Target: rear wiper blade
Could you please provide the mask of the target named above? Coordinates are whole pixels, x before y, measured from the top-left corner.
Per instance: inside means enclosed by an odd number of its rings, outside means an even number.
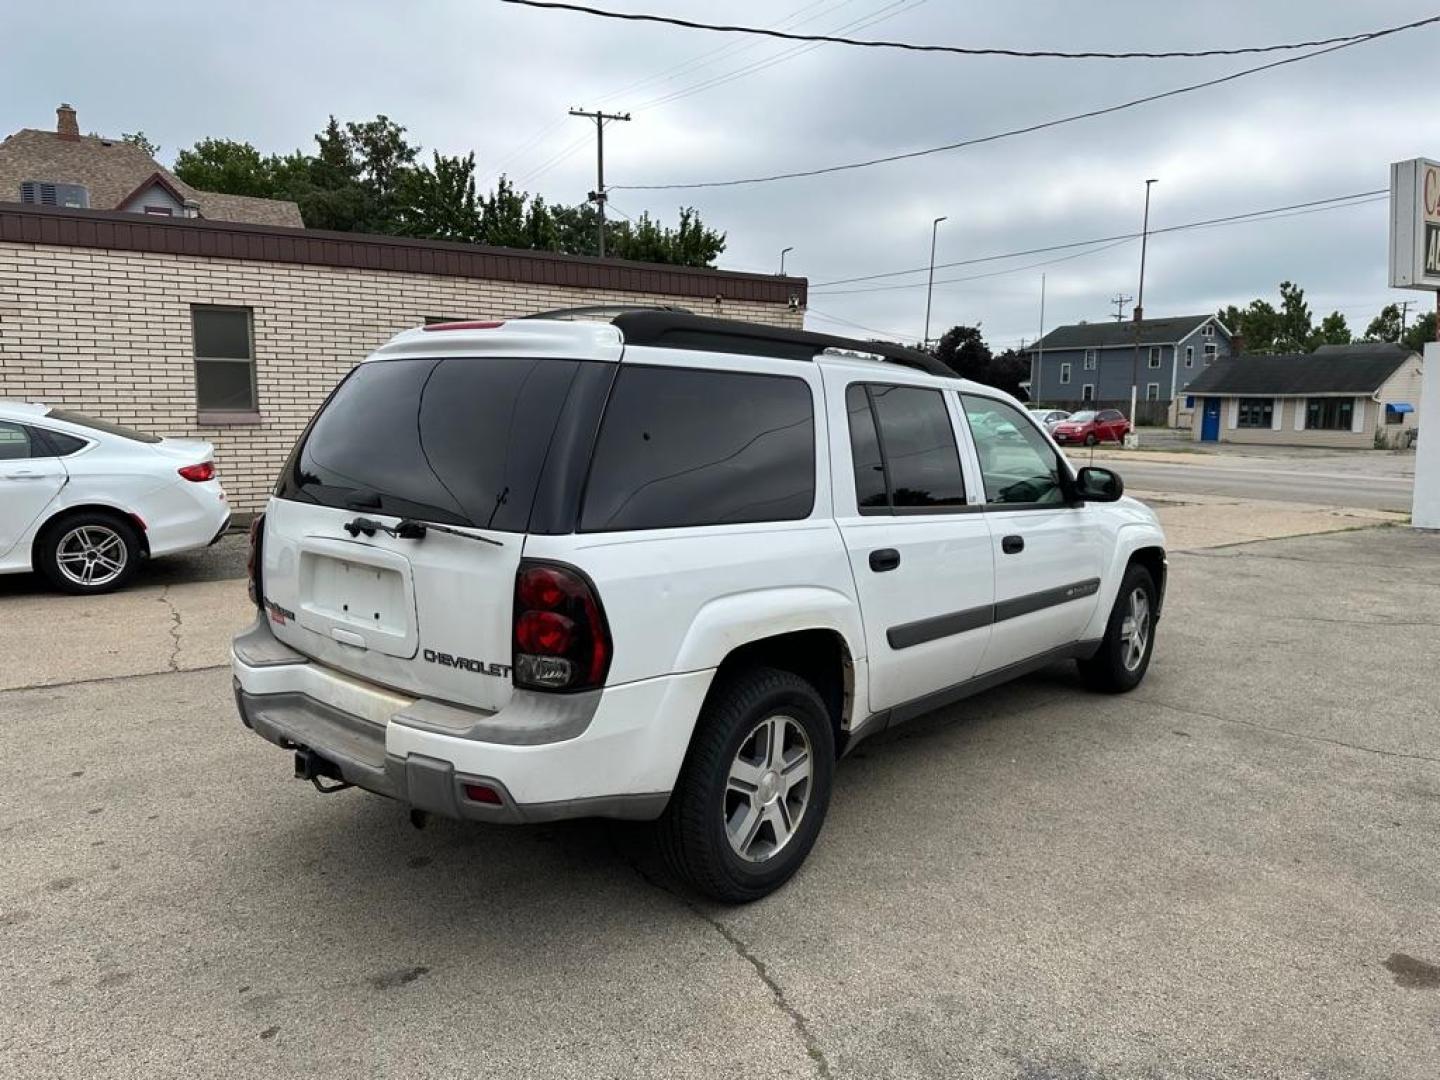
[[[372,536],[379,532],[399,539],[420,540],[431,530],[498,547],[505,546],[502,542],[491,538],[466,532],[450,526],[407,519],[403,519],[392,527],[370,518],[358,517],[342,526],[353,537],[361,535]]]

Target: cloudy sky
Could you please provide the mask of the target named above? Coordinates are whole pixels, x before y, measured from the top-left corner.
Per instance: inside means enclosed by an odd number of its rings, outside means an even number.
[[[943,264],[1139,231],[1145,177],[1156,177],[1150,223],[1155,229],[1387,187],[1389,161],[1440,153],[1432,83],[1440,26],[1417,30],[1113,115],[911,161],[805,179],[722,189],[639,191],[618,186],[731,179],[836,164],[966,139],[1084,111],[1251,67],[1273,57],[1114,61],[962,58],[795,44],[624,23],[474,0],[232,2],[189,5],[71,1],[62,20],[43,3],[11,10],[0,50],[0,131],[52,126],[56,102],[74,103],[82,130],[113,134],[141,129],[162,146],[161,161],[207,135],[247,140],[268,153],[306,146],[331,112],[343,120],[389,114],[428,150],[477,153],[482,181],[503,169],[524,188],[575,203],[594,185],[593,128],[565,114],[570,106],[632,112],[634,121],[606,128],[607,172],[617,210],[671,218],[686,204],[730,238],[720,266],[773,273],[788,245],[787,269],[811,280],[810,326],[917,340],[922,332],[931,219],[941,215],[932,327],[979,322],[994,345],[1011,345],[1039,330],[1041,274],[1047,275],[1046,324],[1113,317],[1112,296],[1137,292],[1139,241],[943,268]],[[1200,49],[1296,41],[1378,29],[1435,13],[1414,0],[1215,1],[1206,3],[911,0],[595,0],[596,6],[857,36],[1032,49]],[[1151,316],[1199,312],[1269,294],[1287,277],[1303,285],[1317,317],[1337,307],[1359,331],[1383,302],[1429,297],[1386,289],[1387,205],[1378,200],[1346,208],[1160,235],[1150,242],[1144,306]],[[920,273],[828,287],[823,283],[920,267]]]

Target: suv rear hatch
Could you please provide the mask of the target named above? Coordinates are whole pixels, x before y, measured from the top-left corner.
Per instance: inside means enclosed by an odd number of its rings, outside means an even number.
[[[265,608],[278,639],[328,666],[395,689],[485,709],[499,709],[510,699],[514,587],[526,530],[553,433],[582,362],[548,357],[501,358],[453,356],[372,360],[359,366],[342,382],[297,444],[277,486],[265,520],[262,577]],[[415,537],[416,529],[394,530],[402,520],[439,525]]]

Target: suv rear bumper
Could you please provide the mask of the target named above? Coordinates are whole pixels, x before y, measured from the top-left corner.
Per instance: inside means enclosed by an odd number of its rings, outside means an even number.
[[[651,820],[663,811],[686,751],[690,734],[713,673],[707,670],[607,687],[583,707],[543,708],[557,700],[545,694],[538,705],[517,692],[511,706],[491,714],[403,695],[340,673],[312,661],[275,639],[262,619],[249,631],[236,639],[232,660],[237,707],[246,726],[280,748],[312,750],[350,783],[426,811],[458,819],[519,823],[592,816]],[[500,796],[500,805],[467,799],[466,785],[487,786]]]

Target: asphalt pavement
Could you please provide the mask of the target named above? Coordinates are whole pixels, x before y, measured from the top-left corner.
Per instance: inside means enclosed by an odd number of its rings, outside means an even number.
[[[1368,508],[1409,513],[1412,504],[1413,476],[1368,475],[1305,467],[1302,461],[1277,461],[1274,465],[1217,463],[1197,455],[1195,462],[1152,462],[1140,454],[1129,454],[1116,466],[1128,486],[1154,491]]]
[[[222,666],[1,691],[0,968],[3,972],[0,1076],[45,1077],[904,1077],[1099,1080],[1250,1078],[1431,1080],[1440,1057],[1440,728],[1433,722],[1440,655],[1440,537],[1391,527],[1172,555],[1172,586],[1149,678],[1133,695],[1087,695],[1063,666],[899,728],[841,764],[829,821],[805,870],[777,895],[745,908],[717,907],[677,891],[658,868],[643,827],[586,822],[524,828],[408,824],[401,807],[355,791],[325,796],[288,776],[288,758],[239,726]],[[176,655],[184,657],[189,618],[176,621]]]

